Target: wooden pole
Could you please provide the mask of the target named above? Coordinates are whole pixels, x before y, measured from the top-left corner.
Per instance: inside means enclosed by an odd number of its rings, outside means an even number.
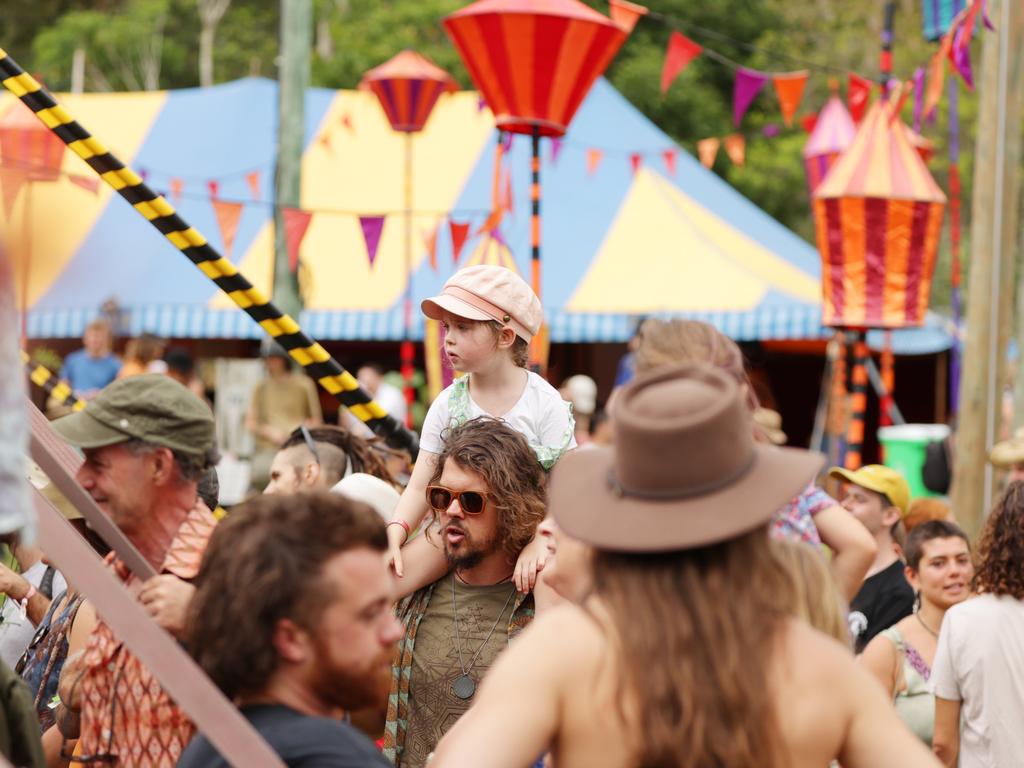
[[[1000,282],[1012,268],[1004,263],[1013,257],[1012,239],[1007,243],[1006,233],[1017,224],[1017,193],[1007,191],[1016,185],[1016,167],[1009,164],[1010,156],[1019,156],[1020,126],[1019,99],[1011,91],[1011,83],[1018,83],[1021,58],[1020,6],[1016,0],[998,0],[989,7],[997,31],[984,33],[980,84],[980,107],[976,140],[971,233],[971,258],[968,287],[967,342],[964,350],[954,471],[953,507],[959,521],[970,535],[977,536],[993,496],[992,473],[986,459],[996,434],[1001,398],[999,371],[1005,333],[999,330],[1000,319],[1009,317],[1009,298],[1000,295]]]

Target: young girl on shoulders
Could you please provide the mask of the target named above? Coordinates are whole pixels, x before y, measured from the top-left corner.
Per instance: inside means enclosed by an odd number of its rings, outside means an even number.
[[[418,460],[388,528],[389,552],[397,576],[410,578],[419,585],[430,584],[448,569],[442,552],[417,537],[406,549],[405,555],[415,549],[408,574],[401,548],[427,515],[426,486],[433,473],[446,429],[485,414],[499,418],[526,436],[540,463],[549,470],[565,451],[576,447],[571,407],[544,378],[526,369],[529,344],[544,320],[540,302],[528,285],[515,273],[501,266],[479,265],[460,270],[446,282],[440,294],[421,303],[425,316],[440,321],[445,330],[444,350],[455,370],[466,372],[441,393],[429,409],[423,425]],[[521,555],[514,574],[515,583],[523,592],[531,588],[546,556],[546,545],[535,540]]]

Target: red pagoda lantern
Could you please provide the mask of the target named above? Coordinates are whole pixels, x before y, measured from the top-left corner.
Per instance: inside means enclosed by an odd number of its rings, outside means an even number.
[[[540,245],[540,136],[560,137],[567,131],[569,124],[596,79],[601,76],[627,37],[627,30],[578,0],[480,0],[446,17],[443,22],[478,90],[494,115],[498,129],[532,136],[531,187],[531,257],[532,287],[541,296]],[[532,359],[542,365],[546,358],[546,331],[536,336]]]
[[[405,50],[365,74],[359,88],[372,91],[380,103],[393,130],[405,134],[405,230],[404,234],[406,281],[404,301],[404,330],[401,355],[405,397],[407,403],[406,426],[412,428],[412,406],[415,399],[415,390],[413,385],[414,353],[412,338],[412,280],[413,238],[412,231],[413,201],[413,135],[423,129],[438,100],[443,93],[455,91],[458,85],[451,76],[424,56],[412,50]]]

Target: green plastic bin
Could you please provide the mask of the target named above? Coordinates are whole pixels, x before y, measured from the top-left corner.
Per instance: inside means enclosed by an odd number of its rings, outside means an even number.
[[[940,424],[907,424],[878,428],[878,438],[882,448],[884,464],[902,473],[909,485],[912,498],[940,496],[925,487],[922,477],[922,470],[925,460],[926,448],[929,443],[942,441],[951,434],[948,425]]]

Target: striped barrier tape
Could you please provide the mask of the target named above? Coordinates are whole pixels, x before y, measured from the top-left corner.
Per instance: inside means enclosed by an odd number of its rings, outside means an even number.
[[[123,165],[103,144],[72,118],[47,90],[0,48],[0,78],[4,87],[18,98],[59,138],[112,188],[142,215],[276,341],[329,393],[392,447],[407,450],[416,458],[418,443],[416,435],[390,415],[361,388],[353,375],[345,369],[318,343],[305,334],[294,319],[277,308],[241,274],[229,260],[221,256],[197,230],[184,221],[164,197],[150,189],[135,172]]]
[[[74,411],[81,411],[87,403],[75,395],[70,385],[44,366],[32,362],[28,354],[22,349],[21,356],[30,380],[44,391],[48,396],[53,398],[63,405],[69,407]]]

